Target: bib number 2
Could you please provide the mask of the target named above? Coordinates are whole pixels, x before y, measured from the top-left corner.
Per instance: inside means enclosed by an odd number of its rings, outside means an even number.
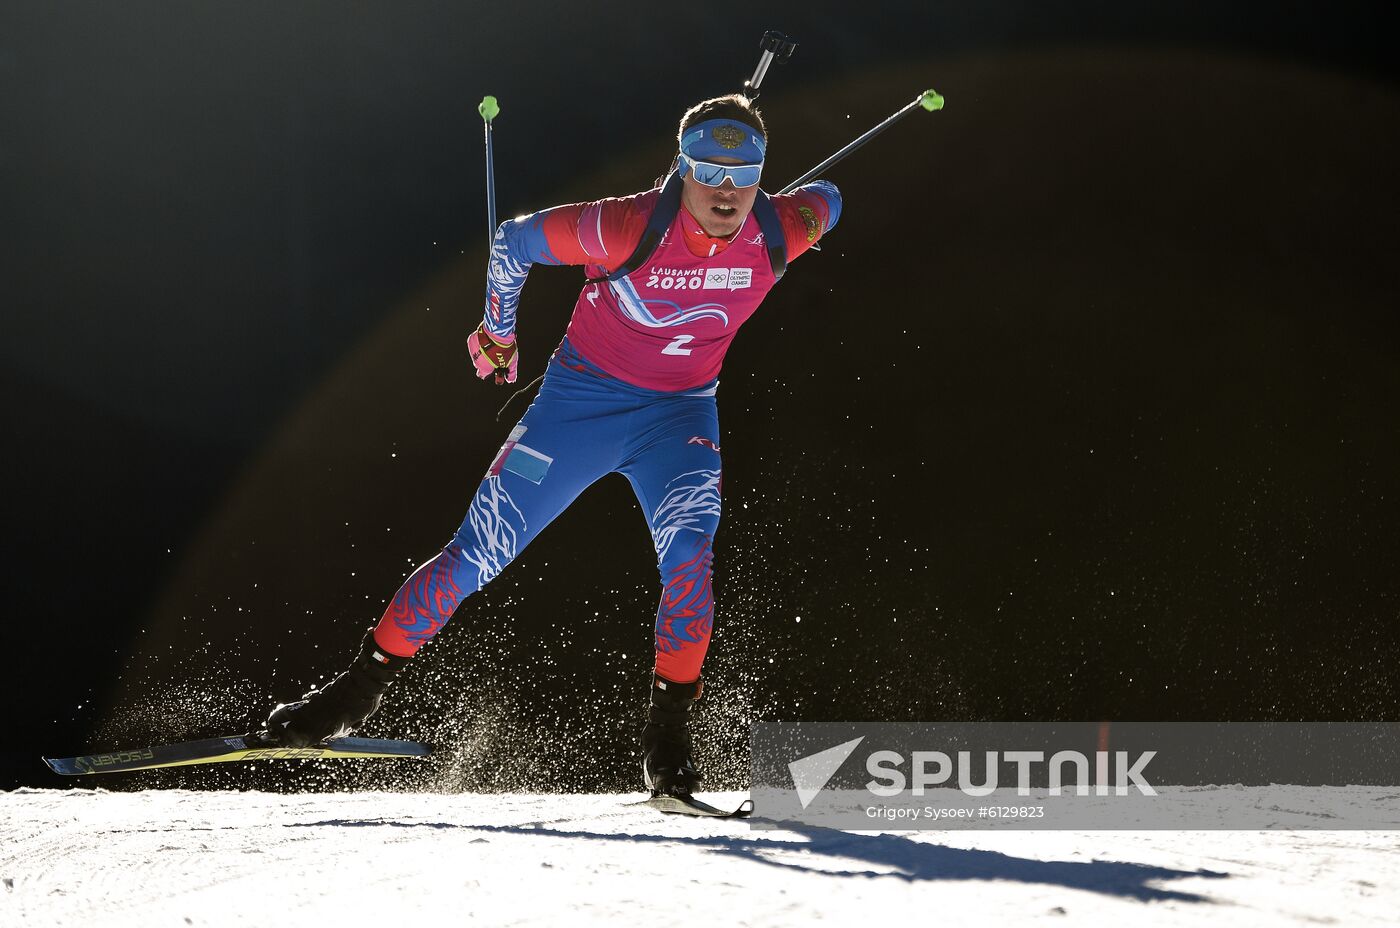
[[[690,356],[692,352],[691,348],[683,347],[693,340],[695,335],[685,334],[677,337],[668,344],[660,353],[670,355]]]

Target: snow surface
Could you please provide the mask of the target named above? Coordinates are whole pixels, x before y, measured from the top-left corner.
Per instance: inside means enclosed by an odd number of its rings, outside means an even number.
[[[1283,925],[1298,923],[1394,925],[1400,903],[1400,857],[1394,832],[846,832],[817,829],[752,829],[740,821],[679,818],[622,805],[640,796],[555,796],[360,792],[290,794],[190,791],[19,790],[0,794],[0,926],[107,925],[111,926],[399,924],[418,915],[444,918],[453,924],[523,925],[632,924],[742,925],[857,924],[890,915],[946,924]],[[718,804],[738,803],[742,793],[716,794]]]

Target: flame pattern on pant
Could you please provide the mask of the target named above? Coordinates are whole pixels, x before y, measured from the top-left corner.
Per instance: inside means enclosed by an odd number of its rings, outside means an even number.
[[[384,652],[410,658],[444,626],[463,601],[491,581],[584,490],[608,473],[621,473],[629,480],[649,522],[662,586],[655,627],[656,673],[677,683],[696,680],[709,643],[713,626],[712,546],[721,516],[719,433],[713,381],[678,394],[652,391],[599,375],[565,338],[552,360],[538,396],[511,432],[504,448],[474,493],[466,515],[451,542],[410,577],[396,593],[375,630],[375,640]],[[529,467],[508,465],[523,448],[522,438],[529,442]]]
[[[720,471],[716,469],[703,469],[683,474],[666,483],[667,493],[651,519],[654,544],[659,564],[665,562],[670,547],[679,533],[689,531],[704,531],[706,526],[712,519],[716,524],[721,514]]]
[[[667,494],[653,516],[653,535],[663,587],[655,627],[656,673],[674,682],[689,682],[698,678],[713,628],[714,603],[712,590],[713,538],[721,513],[720,471],[708,469],[688,472],[667,483]]]
[[[452,615],[469,592],[462,589],[461,579],[469,572],[460,547],[454,542],[418,568],[400,588],[387,607],[380,624],[390,623],[398,631],[394,637],[415,651],[433,637]],[[382,636],[376,634],[376,639],[383,648]]]
[[[439,631],[466,597],[476,592],[497,575],[516,555],[528,529],[524,517],[503,488],[499,477],[489,475],[481,484],[465,519],[453,540],[434,557],[420,567],[400,588],[391,601],[376,629],[375,638],[380,647],[400,656],[411,656]]]

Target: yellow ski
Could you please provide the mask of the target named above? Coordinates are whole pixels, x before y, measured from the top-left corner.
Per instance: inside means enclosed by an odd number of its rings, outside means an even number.
[[[350,737],[330,739],[321,744],[300,748],[287,748],[262,740],[256,735],[209,739],[65,758],[43,758],[51,770],[62,775],[79,775],[120,772],[190,765],[271,759],[280,760],[427,757],[432,747],[418,742]]]

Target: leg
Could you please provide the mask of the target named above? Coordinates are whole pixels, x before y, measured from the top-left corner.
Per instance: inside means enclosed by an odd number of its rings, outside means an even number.
[[[394,595],[374,631],[374,640],[383,651],[396,656],[411,657],[438,632],[465,598],[485,586],[588,486],[615,467],[621,445],[626,412],[610,412],[597,395],[571,388],[570,378],[552,376],[497,455],[476,492],[464,520],[451,541],[437,555],[417,569]]]
[[[647,448],[624,468],[650,524],[662,586],[655,627],[656,674],[665,680],[682,684],[697,681],[710,639],[714,612],[712,589],[712,544],[721,517],[721,472],[717,421],[712,400],[708,398],[669,418],[651,439]]]
[[[553,481],[548,492],[505,474],[495,472],[503,457],[511,454],[509,441],[478,488],[463,523],[446,546],[416,570],[395,593],[374,631],[375,642],[388,653],[410,658],[440,630],[463,600],[494,578],[528,543],[592,481],[569,484],[562,480]]]
[[[644,782],[654,794],[689,795],[699,782],[688,726],[690,710],[701,693],[700,670],[709,644],[714,612],[711,578],[713,540],[721,513],[718,423],[712,398],[687,398],[667,403],[655,415],[656,426],[644,436],[639,449],[624,468],[649,521],[663,586],[655,626],[656,661],[647,722],[642,734]]]
[[[590,455],[576,455],[571,463],[556,470],[548,455],[518,441],[526,431],[535,436],[521,421],[498,455],[478,489],[466,517],[452,541],[413,573],[395,594],[378,624],[365,638],[354,664],[322,690],[308,693],[301,701],[278,706],[267,720],[266,738],[285,747],[300,747],[354,731],[376,710],[387,687],[409,659],[447,622],[462,600],[496,576],[515,555],[586,487],[609,468],[592,468]]]
[[[307,693],[301,701],[278,706],[269,717],[263,737],[281,746],[300,747],[357,729],[372,714],[398,671],[446,623],[463,599],[489,582],[551,521],[589,485],[616,466],[628,417],[626,405],[609,404],[608,390],[553,367],[538,397],[512,432],[480,484],[465,519],[450,543],[419,569],[399,588],[377,626],[367,635],[353,665],[322,690]]]

